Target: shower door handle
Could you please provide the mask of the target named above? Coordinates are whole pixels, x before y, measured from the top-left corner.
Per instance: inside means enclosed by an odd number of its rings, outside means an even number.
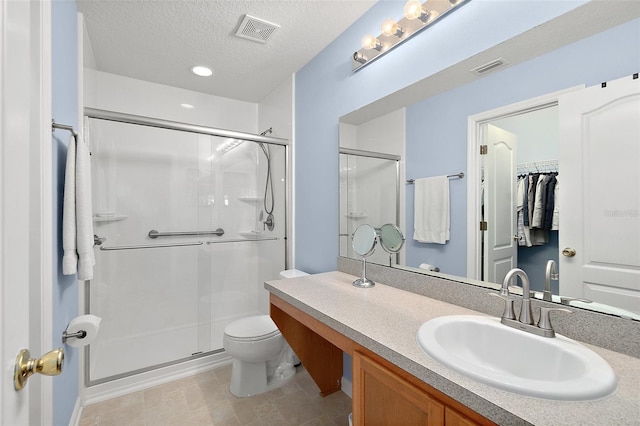
[[[173,232],[160,232],[156,230],[152,230],[148,232],[148,236],[153,239],[160,237],[183,236],[189,236],[210,235],[214,235],[221,236],[226,232],[221,228],[219,228],[214,231],[195,231]]]

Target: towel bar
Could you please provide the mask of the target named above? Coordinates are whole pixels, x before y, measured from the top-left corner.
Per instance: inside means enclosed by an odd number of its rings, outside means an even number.
[[[448,178],[460,178],[460,179],[464,178],[465,175],[463,171],[459,173],[445,176]],[[414,184],[415,180],[416,179],[409,179],[405,182],[408,184]]]

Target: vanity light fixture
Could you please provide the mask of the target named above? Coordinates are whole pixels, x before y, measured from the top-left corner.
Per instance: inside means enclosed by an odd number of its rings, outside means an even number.
[[[458,8],[471,0],[428,0],[424,2],[417,0],[408,0],[404,6],[404,17],[398,21],[388,18],[381,25],[381,34],[376,37],[369,35],[362,38],[362,47],[352,55],[352,71],[356,71],[390,51],[397,46],[406,41],[445,16],[452,11]]]

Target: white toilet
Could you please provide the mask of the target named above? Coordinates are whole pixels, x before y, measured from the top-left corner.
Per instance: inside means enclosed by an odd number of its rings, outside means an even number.
[[[275,324],[268,315],[259,315],[236,320],[225,327],[223,343],[224,348],[229,355],[233,357],[233,363],[230,390],[233,395],[240,397],[245,397],[260,394],[279,387],[289,382],[295,374],[294,365],[297,359]],[[309,275],[297,270],[287,270],[280,273],[280,279]]]

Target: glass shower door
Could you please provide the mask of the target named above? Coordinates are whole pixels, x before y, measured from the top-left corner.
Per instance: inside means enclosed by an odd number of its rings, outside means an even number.
[[[285,268],[286,221],[285,216],[285,146],[260,144],[248,141],[89,118],[85,127],[92,154],[94,230],[99,237],[107,239],[96,249],[94,279],[87,283],[87,311],[102,318],[98,339],[88,347],[88,384],[93,385],[171,364],[203,354],[222,352],[224,326],[239,318],[259,314],[268,314],[268,295],[263,286],[264,281],[278,278],[278,272]]]
[[[365,156],[354,154],[340,153],[340,256],[356,259],[362,259],[352,250],[351,237],[356,228],[362,224],[368,224],[378,229],[386,223],[399,224],[398,160]],[[370,262],[389,265],[389,254],[377,246],[375,252],[366,260]]]
[[[92,155],[94,232],[106,240],[96,254],[95,278],[88,284],[88,311],[102,318],[99,338],[89,347],[90,381],[95,382],[192,356],[208,344],[202,342],[201,324],[209,323],[196,308],[199,299],[203,242],[195,236],[151,237],[150,232],[194,231],[199,229],[198,216],[199,144],[208,137],[195,134],[88,118],[88,129]]]

